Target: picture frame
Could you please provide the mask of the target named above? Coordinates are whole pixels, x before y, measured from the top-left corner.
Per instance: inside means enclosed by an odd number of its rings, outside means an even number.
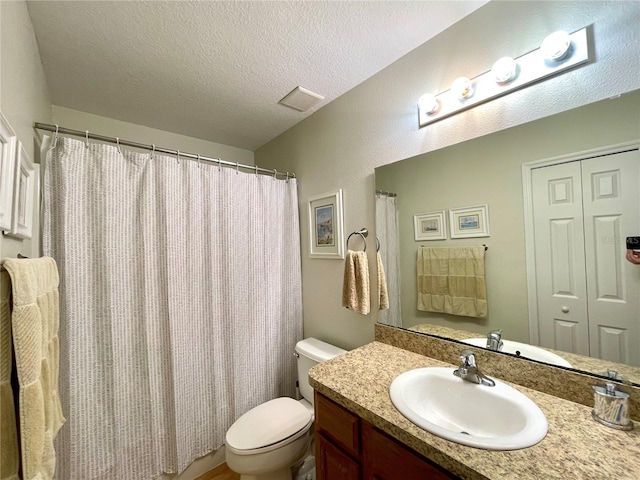
[[[488,204],[471,206],[457,208],[449,210],[450,222],[450,235],[452,239],[460,238],[490,237]]]
[[[0,231],[10,231],[12,227],[13,197],[14,182],[15,178],[16,150],[17,136],[5,116],[0,111]]]
[[[343,200],[342,189],[325,193],[309,197],[308,202],[309,224],[310,251],[309,256],[312,258],[345,259],[344,246],[343,207]]]
[[[415,241],[445,240],[447,237],[446,229],[445,210],[437,211],[423,213],[414,215],[414,231]]]
[[[17,150],[17,161],[15,167],[13,194],[12,228],[7,235],[20,239],[32,238],[34,212],[37,204],[36,198],[36,194],[39,190],[39,171],[34,163],[29,158],[23,144],[18,141]]]

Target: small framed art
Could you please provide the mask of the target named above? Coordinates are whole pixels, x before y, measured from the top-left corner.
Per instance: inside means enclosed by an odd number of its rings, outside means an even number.
[[[446,232],[445,211],[433,211],[435,212],[430,212],[414,215],[414,232],[416,241],[441,240],[446,239]]]
[[[466,207],[457,208],[449,210],[451,239],[459,238],[490,237],[489,228],[488,204]]]
[[[308,201],[309,220],[310,252],[310,258],[344,259],[343,209],[342,196],[342,189],[310,197]]]

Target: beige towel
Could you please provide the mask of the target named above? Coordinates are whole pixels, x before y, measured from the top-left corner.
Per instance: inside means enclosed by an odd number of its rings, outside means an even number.
[[[476,247],[426,247],[422,246],[418,248],[417,265],[418,295],[417,310],[445,313],[455,315],[483,318],[487,316],[487,305],[484,260],[485,250],[484,246]]]
[[[378,283],[379,310],[389,309],[389,304],[385,272],[381,256],[379,252],[377,252],[377,261]]]
[[[353,252],[355,251],[348,250],[346,254],[343,284],[343,289],[342,306],[346,307],[364,315],[370,313],[370,288],[368,262],[366,252],[362,251]]]
[[[48,257],[36,259],[5,259],[4,266],[11,276],[13,304],[11,319],[14,348],[19,387],[19,409],[18,413],[22,474],[24,480],[45,480],[53,478],[55,470],[55,455],[53,440],[65,420],[62,414],[58,393],[59,343],[58,339],[59,317],[58,271],[54,260]]]
[[[19,468],[19,454],[13,390],[11,384],[12,360],[11,317],[10,300],[11,286],[9,274],[5,271],[0,271],[0,440],[0,480],[17,480]]]

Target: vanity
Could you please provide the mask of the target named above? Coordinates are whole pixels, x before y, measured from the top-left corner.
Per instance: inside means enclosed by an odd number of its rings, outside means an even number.
[[[309,381],[316,391],[316,448],[317,476],[318,480],[353,479],[498,479],[602,479],[611,478],[633,480],[640,478],[640,431],[637,421],[633,431],[618,431],[599,424],[592,419],[590,407],[512,383],[510,385],[528,397],[543,411],[548,423],[548,432],[543,440],[529,448],[507,451],[487,450],[466,446],[446,440],[418,427],[399,412],[390,400],[389,389],[394,379],[408,370],[427,367],[445,367],[455,369],[456,365],[376,341],[312,368]],[[455,356],[450,362],[458,362]]]

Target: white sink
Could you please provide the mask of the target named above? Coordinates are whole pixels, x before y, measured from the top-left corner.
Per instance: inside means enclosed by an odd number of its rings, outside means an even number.
[[[558,366],[571,368],[572,366],[569,362],[560,356],[549,351],[538,347],[523,343],[507,340],[503,340],[503,346],[500,351],[516,355],[530,359]],[[487,338],[469,338],[460,341],[474,346],[486,348]]]
[[[418,426],[432,433],[448,440],[472,447],[494,450],[513,450],[529,447],[541,441],[547,433],[547,421],[543,413],[535,403],[522,393],[500,381],[494,379],[496,384],[492,387],[471,383],[453,375],[454,368],[421,368],[408,371],[395,378],[390,387],[390,396],[393,403],[402,415]]]

